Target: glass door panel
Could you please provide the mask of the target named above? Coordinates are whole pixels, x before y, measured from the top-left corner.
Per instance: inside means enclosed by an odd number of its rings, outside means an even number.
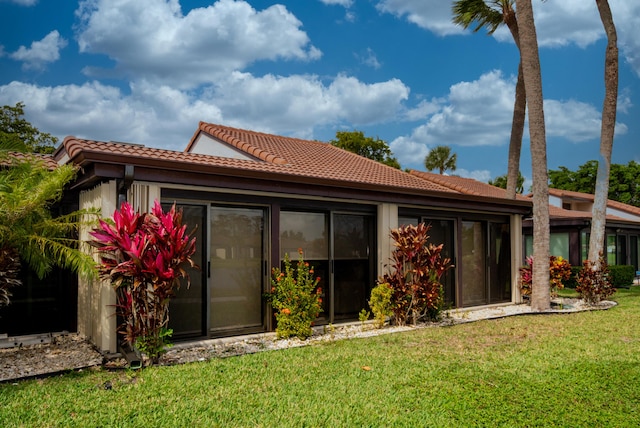
[[[371,277],[371,266],[369,257],[371,244],[371,221],[369,216],[344,214],[335,214],[333,218],[334,234],[334,319],[356,318],[359,312],[366,307],[370,291]]]
[[[206,262],[204,252],[206,241],[206,206],[200,206],[178,205],[178,208],[183,210],[183,224],[187,224],[187,233],[195,233],[196,241],[196,251],[191,259],[202,269],[189,269],[190,283],[188,288],[186,281],[182,279],[181,284],[169,306],[170,317],[168,326],[173,330],[173,337],[203,336],[205,331],[203,298],[204,292],[203,285],[206,280]],[[171,204],[162,204],[165,211],[170,208]]]
[[[211,210],[210,283],[210,308],[209,327],[212,332],[223,330],[258,329],[263,325],[262,307],[264,248],[264,209],[219,207],[213,206]]]
[[[495,303],[511,301],[511,258],[510,235],[510,228],[508,223],[489,223],[490,243],[489,274],[489,303]]]
[[[475,221],[463,221],[461,226],[461,239],[462,243],[461,252],[462,261],[461,265],[462,297],[462,306],[468,306],[480,305],[487,303],[487,281],[485,271],[486,249],[486,234],[483,222]]]
[[[319,319],[329,319],[331,297],[329,287],[329,264],[328,215],[324,213],[303,212],[281,211],[280,216],[280,245],[281,261],[287,253],[294,266],[299,257],[298,250],[302,250],[304,258],[314,270],[314,275],[321,278],[319,285],[323,291],[323,312],[319,315]]]
[[[454,265],[456,265],[454,249],[454,226],[455,224],[453,220],[433,220],[425,219],[425,223],[431,225],[429,242],[435,245],[443,244],[443,248],[441,254],[443,258],[449,258]],[[448,270],[441,279],[444,291],[445,306],[455,306],[456,302],[455,283],[455,273],[458,267],[453,268]]]

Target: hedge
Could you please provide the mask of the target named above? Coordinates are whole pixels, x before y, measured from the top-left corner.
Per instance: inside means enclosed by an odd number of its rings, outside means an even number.
[[[632,285],[635,277],[635,270],[634,266],[626,265],[609,265],[608,267],[612,285],[615,288],[627,288]],[[565,288],[575,289],[577,284],[576,279],[577,273],[583,268],[580,266],[571,266],[571,278],[564,283]]]

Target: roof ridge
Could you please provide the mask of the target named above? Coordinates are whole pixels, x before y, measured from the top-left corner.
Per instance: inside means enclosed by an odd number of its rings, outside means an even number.
[[[428,173],[423,171],[414,170],[410,170],[410,174],[425,179],[434,183],[453,190],[460,192],[460,193],[481,196],[483,195],[478,192],[474,191],[461,185],[452,183],[444,179],[442,179],[437,175],[432,173]]]
[[[281,165],[288,164],[287,160],[281,157],[268,152],[265,150],[254,146],[249,143],[238,138],[232,135],[228,130],[233,130],[242,133],[275,137],[275,135],[228,127],[221,125],[213,124],[205,122],[200,122],[199,129],[240,150],[248,154],[270,163]],[[282,139],[287,137],[278,137]]]

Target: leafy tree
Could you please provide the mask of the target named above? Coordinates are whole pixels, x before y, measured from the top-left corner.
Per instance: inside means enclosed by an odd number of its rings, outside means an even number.
[[[451,148],[443,145],[439,145],[434,147],[425,158],[425,166],[427,170],[432,171],[436,169],[439,171],[439,174],[444,174],[444,172],[448,170],[455,171],[457,160],[457,154],[451,154]]]
[[[453,22],[467,28],[473,23],[477,24],[474,30],[476,32],[485,26],[489,35],[493,34],[500,25],[506,24],[511,33],[518,50],[520,50],[520,41],[518,23],[514,8],[515,0],[456,0],[453,7]],[[514,199],[520,185],[519,172],[519,167],[526,112],[526,96],[522,70],[522,62],[520,59],[519,64],[517,81],[515,91],[515,98],[509,149],[508,166],[506,181],[507,197]]]
[[[363,132],[354,130],[355,131],[338,131],[336,134],[336,139],[330,141],[329,143],[334,146],[387,165],[400,170],[400,165],[386,142],[378,138],[366,137]]]
[[[519,37],[523,76],[525,87],[528,111],[533,180],[533,241],[534,259],[532,285],[531,306],[533,311],[544,311],[550,309],[550,300],[548,260],[550,255],[550,242],[549,213],[547,156],[541,70],[536,31],[531,0],[516,0],[517,17],[519,26]]]
[[[605,235],[606,215],[610,172],[611,156],[614,136],[617,107],[618,77],[618,58],[617,35],[608,0],[595,0],[608,40],[605,56],[605,95],[602,114],[600,150],[600,160],[598,167],[595,191],[588,259],[595,262],[595,268],[599,269],[600,256],[603,252]]]
[[[628,164],[611,164],[609,181],[608,198],[623,203],[640,207],[640,182],[637,177],[640,177],[640,164],[631,160]],[[593,159],[578,167],[575,172],[561,165],[558,170],[549,170],[550,187],[558,189],[594,194],[595,190],[596,178],[598,166],[598,162]]]
[[[92,258],[78,249],[78,240],[73,237],[81,223],[81,216],[86,212],[78,212],[54,218],[51,213],[50,207],[61,199],[64,186],[75,177],[76,171],[73,166],[62,166],[50,171],[39,158],[31,157],[25,160],[5,159],[10,165],[0,170],[0,302],[8,303],[9,288],[20,283],[18,278],[20,261],[24,262],[42,279],[54,265],[70,269],[91,277],[95,272],[95,264]]]
[[[495,178],[495,180],[488,180],[488,184],[505,189],[507,189],[507,175],[503,175]],[[521,195],[524,191],[524,182],[525,180],[521,173],[522,172],[518,172],[518,176],[516,188],[516,192]]]
[[[49,154],[53,152],[58,141],[58,139],[50,134],[41,132],[24,118],[24,103],[20,102],[13,106],[6,105],[0,108],[0,150]]]

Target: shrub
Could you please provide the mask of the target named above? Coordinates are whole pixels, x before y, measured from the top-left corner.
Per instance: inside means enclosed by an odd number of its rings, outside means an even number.
[[[391,271],[379,279],[378,284],[388,284],[392,290],[392,295],[391,299],[395,324],[404,325],[408,319],[414,323],[424,319],[437,319],[440,315],[444,301],[443,296],[443,288],[439,281],[442,275],[453,266],[448,258],[443,258],[441,254],[444,244],[436,245],[428,242],[430,226],[421,223],[416,226],[410,225],[391,230],[391,236],[396,247],[392,254],[391,265]]]
[[[571,267],[567,260],[561,257],[550,256],[549,262],[550,284],[550,290],[552,298],[557,296],[557,290],[564,288],[565,282],[570,280],[572,273]],[[526,260],[527,265],[520,268],[520,287],[522,295],[527,296],[531,294],[532,276],[533,260],[533,256],[529,256]]]
[[[614,265],[610,266],[609,265],[610,281],[613,287],[618,288],[627,288],[632,285],[635,277],[635,270],[634,266],[626,265]]]
[[[322,290],[318,285],[320,277],[313,278],[314,269],[308,263],[304,261],[302,249],[299,249],[299,257],[296,267],[293,269],[287,253],[284,260],[284,272],[277,268],[272,268],[271,289],[265,296],[275,312],[276,322],[276,334],[278,338],[287,338],[295,336],[303,340],[312,335],[312,324],[322,310]]]
[[[388,283],[381,283],[372,289],[370,299],[368,302],[374,316],[375,324],[376,328],[382,328],[384,325],[387,318],[393,314],[393,306],[391,301],[393,290]]]
[[[600,269],[594,269],[595,263],[588,260],[583,261],[583,266],[576,279],[578,284],[576,290],[584,301],[589,304],[596,304],[602,300],[612,295],[616,290],[612,285],[610,280],[609,269],[603,256],[599,259]]]
[[[564,283],[564,287],[567,288],[571,289],[575,289],[578,284],[576,279],[578,274],[582,268],[582,266],[571,266],[571,274],[570,278],[566,281]]]
[[[195,266],[191,258],[195,250],[195,238],[190,239],[186,233],[186,226],[182,224],[182,211],[176,211],[175,204],[167,213],[163,213],[160,203],[157,200],[150,214],[136,214],[131,205],[125,202],[120,209],[114,212],[112,224],[100,219],[99,227],[90,232],[93,239],[91,245],[97,247],[101,255],[100,273],[102,278],[109,280],[116,291],[117,299],[117,310],[122,317],[123,323],[119,329],[130,346],[135,346],[147,355],[155,363],[168,345],[172,331],[166,328],[169,320],[168,308],[170,299],[179,285],[179,278],[189,278],[185,269],[186,265]]]

